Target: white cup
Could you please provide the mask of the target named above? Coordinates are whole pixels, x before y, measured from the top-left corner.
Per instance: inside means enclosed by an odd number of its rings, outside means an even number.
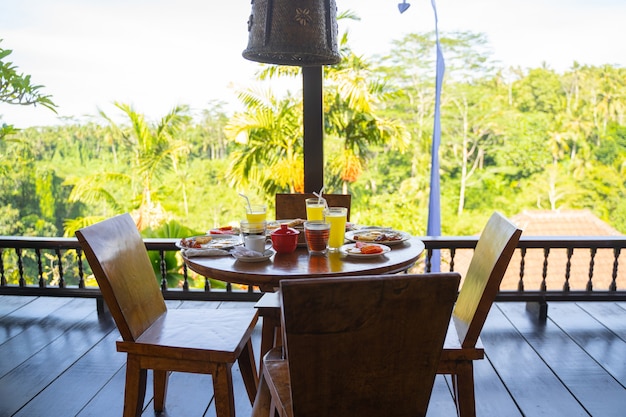
[[[249,235],[244,237],[244,244],[245,248],[263,254],[270,247],[271,243],[267,242],[266,236],[258,235]]]

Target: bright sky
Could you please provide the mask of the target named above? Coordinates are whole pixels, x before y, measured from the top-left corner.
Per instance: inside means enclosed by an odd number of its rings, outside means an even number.
[[[236,88],[250,86],[259,64],[245,60],[240,54],[248,44],[247,22],[251,9],[251,0],[0,0],[0,46],[14,51],[9,57],[21,72],[31,75],[34,83],[43,85],[58,106],[58,115],[44,108],[22,107],[0,104],[0,121],[21,127],[62,123],[61,117],[81,118],[87,115],[96,115],[100,108],[113,117],[119,113],[111,104],[115,101],[129,103],[152,119],[158,119],[178,104],[187,104],[198,111],[214,101],[223,101],[236,108]],[[557,71],[569,69],[574,61],[591,65],[615,64],[626,68],[626,0],[437,0],[439,31],[467,30],[486,33],[493,51],[493,57],[505,66],[538,67],[544,62]],[[349,25],[351,43],[355,52],[369,56],[389,50],[390,41],[409,33],[435,30],[431,0],[406,0],[412,6],[402,15],[396,6],[403,0],[336,0],[339,10],[352,10],[361,17],[361,22],[340,22],[340,33]]]

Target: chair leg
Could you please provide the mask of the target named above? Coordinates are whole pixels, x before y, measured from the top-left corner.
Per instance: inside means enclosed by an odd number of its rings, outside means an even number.
[[[235,415],[233,390],[231,364],[218,364],[212,376],[213,380],[214,394],[214,399],[217,417],[234,417]]]
[[[140,360],[132,355],[128,355],[126,367],[125,397],[124,400],[124,417],[134,417],[141,416],[142,413],[146,390],[147,376],[147,370],[140,367]]]
[[[258,387],[259,379],[256,368],[253,349],[251,340],[248,341],[238,359],[239,366],[246,389],[251,403],[252,405],[254,402]]]
[[[269,314],[262,316],[262,332],[260,352],[260,357],[263,358],[266,353],[274,346],[275,342],[275,336],[277,325],[279,325],[273,316]],[[263,362],[261,359],[259,368],[263,367],[262,366]]]
[[[258,389],[258,393],[255,399],[252,410],[251,417],[274,417],[270,413],[271,398],[271,394],[264,375],[261,373]]]
[[[162,412],[165,408],[166,397],[169,377],[170,373],[169,371],[155,370],[153,371],[154,401],[154,410],[157,412]]]
[[[457,365],[457,374],[452,376],[457,406],[457,410],[459,417],[476,417],[473,371],[473,361],[465,361]]]

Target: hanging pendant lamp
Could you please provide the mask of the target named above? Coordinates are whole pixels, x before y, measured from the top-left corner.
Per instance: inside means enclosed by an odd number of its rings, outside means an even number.
[[[243,57],[249,60],[263,63],[306,67],[336,64],[341,58],[338,49],[338,42],[337,9],[335,0],[252,0],[252,11],[248,23],[249,39],[247,48],[243,52]]]

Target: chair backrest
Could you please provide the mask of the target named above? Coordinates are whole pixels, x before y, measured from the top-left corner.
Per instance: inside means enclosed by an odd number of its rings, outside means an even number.
[[[332,415],[341,416],[422,416],[426,413],[443,344],[461,276],[456,273],[415,275],[404,274],[316,279],[281,280],[282,316],[286,356],[288,360],[293,408],[293,415],[300,417]]]
[[[284,194],[280,193],[275,195],[276,218],[277,220],[284,219],[306,219],[306,210],[305,201],[306,199],[315,197],[312,193]],[[326,200],[329,207],[345,207],[348,209],[347,216],[347,220],[350,221],[351,195],[349,194],[323,194],[323,196]]]
[[[76,231],[77,237],[98,283],[101,292],[124,341],[134,341],[159,317],[166,312],[166,307],[144,243],[132,219],[129,214],[123,214]]]
[[[490,309],[499,290],[500,284],[519,241],[522,231],[500,214],[495,211],[488,221],[479,238],[453,312],[453,319],[463,348],[475,347]]]

